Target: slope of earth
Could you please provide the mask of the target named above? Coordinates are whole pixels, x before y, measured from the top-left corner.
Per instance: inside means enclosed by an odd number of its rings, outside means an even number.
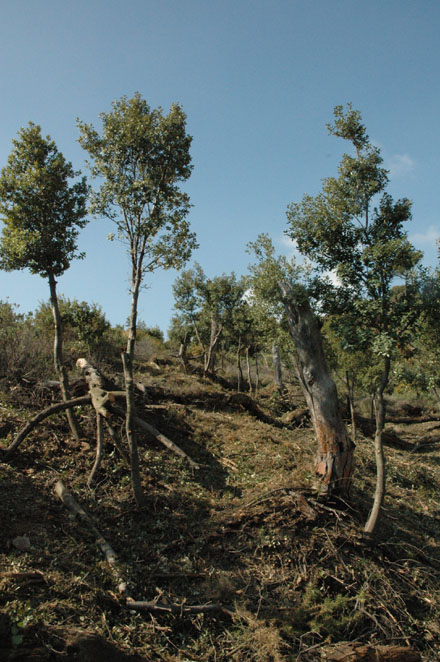
[[[171,361],[153,375],[144,370],[137,377],[147,387],[144,401],[137,404],[142,417],[175,442],[201,466],[196,470],[148,437],[139,435],[145,505],[137,510],[132,497],[129,470],[107,437],[103,464],[91,489],[86,484],[94,459],[95,416],[90,407],[78,409],[84,437],[80,446],[72,441],[62,413],[46,420],[29,435],[9,462],[0,462],[0,660],[91,660],[253,661],[321,660],[334,643],[344,641],[412,647],[426,662],[440,659],[440,545],[439,541],[440,429],[437,422],[393,412],[387,431],[388,495],[375,541],[364,540],[361,531],[372,501],[375,479],[374,452],[366,423],[358,435],[353,490],[351,504],[321,503],[313,492],[314,436],[293,390],[280,398],[267,386],[255,398],[181,372]],[[116,579],[88,525],[69,514],[53,490],[60,479],[90,515],[117,555],[119,567],[135,600],[179,608],[173,613],[132,610],[118,592]],[[55,390],[18,387],[0,395],[0,434],[5,447],[22,424],[59,396]],[[189,606],[202,606],[198,613],[190,613]]]

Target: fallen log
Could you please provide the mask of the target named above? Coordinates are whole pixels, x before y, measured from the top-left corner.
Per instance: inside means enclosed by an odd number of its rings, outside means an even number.
[[[91,401],[96,411],[107,419],[113,414],[125,419],[125,411],[116,405],[116,400],[125,398],[125,392],[109,390],[106,387],[110,385],[103,375],[83,358],[79,358],[76,363],[77,367],[81,369],[89,388]],[[192,468],[198,469],[199,465],[176,444],[160,432],[154,427],[136,415],[133,418],[134,424],[139,428],[147,432],[163,445],[173,452],[186,460]]]

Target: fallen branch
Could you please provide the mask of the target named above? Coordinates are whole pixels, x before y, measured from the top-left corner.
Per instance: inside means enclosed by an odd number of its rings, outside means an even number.
[[[96,454],[95,461],[89,476],[87,483],[89,488],[90,487],[96,475],[99,470],[101,464],[103,452],[103,416],[96,410],[97,433],[96,446]]]
[[[69,491],[65,487],[62,481],[58,481],[55,486],[55,493],[70,512],[76,516],[79,516],[82,521],[86,523],[95,536],[97,543],[101,549],[118,583],[118,589],[121,594],[127,594],[127,585],[119,568],[118,567],[117,556],[114,550],[101,533],[96,526],[92,518],[80,505]]]
[[[91,399],[90,394],[73,399],[55,404],[45,409],[38,414],[25,425],[16,436],[14,440],[4,451],[6,458],[8,458],[18,447],[30,432],[41,422],[52,415],[61,411],[78,406],[89,404],[91,403]]]
[[[229,616],[233,616],[233,612],[218,604],[191,605],[181,604],[169,604],[152,601],[136,601],[128,599],[126,603],[126,607],[131,610],[144,611],[152,613],[171,613],[183,615],[186,614],[191,614],[222,613]]]
[[[174,451],[173,452],[186,460],[192,468],[199,469],[200,465],[197,463],[178,446],[155,428],[151,425],[147,423],[142,419],[137,416],[134,416],[134,421],[135,425],[139,427],[143,430],[147,432],[151,435],[158,441],[170,450]]]
[[[107,419],[113,414],[125,419],[125,411],[116,405],[115,401],[119,398],[125,397],[125,391],[115,391],[106,389],[110,384],[101,373],[83,358],[79,358],[76,363],[77,367],[80,368],[88,385],[90,393],[91,401],[96,411]],[[188,456],[182,449],[151,425],[138,416],[133,416],[134,425],[147,432],[163,445],[173,452],[186,460],[192,468],[198,469],[199,465]]]
[[[130,610],[143,611],[154,613],[195,614],[202,613],[222,613],[226,615],[232,616],[232,612],[221,605],[217,604],[192,605],[180,604],[166,604],[155,601],[136,601],[131,598],[128,591],[128,586],[119,567],[116,553],[97,528],[92,518],[82,507],[64,485],[62,481],[58,481],[55,486],[55,492],[62,502],[70,512],[79,517],[86,524],[96,537],[96,541],[101,549],[110,568],[118,584],[118,592],[127,600],[122,604]]]

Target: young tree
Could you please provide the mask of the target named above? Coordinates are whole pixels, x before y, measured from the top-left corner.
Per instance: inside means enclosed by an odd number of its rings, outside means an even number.
[[[365,345],[371,348],[382,365],[380,378],[376,386],[376,419],[375,450],[378,470],[374,504],[364,531],[370,534],[374,531],[385,493],[385,466],[382,438],[385,420],[385,408],[384,393],[389,381],[393,349],[399,338],[411,326],[413,319],[408,291],[398,299],[392,299],[391,290],[396,277],[403,275],[413,268],[422,255],[409,243],[403,224],[411,218],[411,202],[405,198],[395,202],[385,190],[388,180],[388,173],[383,167],[379,149],[371,144],[359,113],[349,104],[346,110],[341,106],[334,108],[334,124],[328,125],[329,133],[351,142],[355,154],[343,156],[339,169],[339,176],[324,179],[322,192],[314,197],[305,195],[300,203],[291,204],[288,208],[288,236],[297,242],[300,252],[312,259],[321,271],[334,270],[340,283],[328,301],[327,309],[331,312],[344,312],[346,321],[349,316],[351,325],[361,329]]]
[[[124,97],[113,103],[111,112],[100,114],[102,125],[101,135],[92,125],[78,121],[80,133],[79,142],[91,157],[91,171],[93,176],[103,180],[101,185],[92,195],[91,212],[108,218],[115,223],[118,238],[127,246],[131,269],[131,302],[127,346],[123,359],[127,394],[127,409],[126,430],[130,448],[132,481],[135,497],[138,504],[142,501],[137,447],[133,427],[133,361],[136,338],[138,301],[145,274],[160,268],[181,268],[197,245],[194,234],[190,230],[187,218],[190,206],[188,195],[180,190],[178,183],[188,179],[192,170],[190,152],[191,137],[186,133],[186,117],[179,104],[173,104],[167,116],[160,108],[152,110],[137,92],[130,100]]]
[[[351,480],[354,446],[347,433],[340,411],[336,386],[328,369],[323,348],[319,320],[310,307],[309,298],[314,290],[299,281],[304,279],[306,274],[284,257],[276,256],[272,242],[267,235],[261,235],[256,242],[249,245],[257,257],[258,262],[251,267],[251,287],[252,295],[266,311],[267,318],[275,321],[281,329],[287,325],[294,344],[296,373],[309,409],[317,440],[318,448],[315,470],[319,480],[319,491],[322,496],[340,495],[347,496],[351,485]]]
[[[232,323],[234,312],[241,303],[245,292],[245,283],[243,279],[237,279],[234,273],[228,275],[224,274],[208,280],[200,265],[196,264],[193,269],[186,270],[177,278],[173,286],[173,290],[175,298],[175,309],[179,311],[181,322],[188,327],[192,327],[203,352],[204,360],[204,375],[215,373],[217,347],[224,330]]]
[[[18,139],[13,140],[13,149],[0,175],[0,211],[4,225],[0,239],[0,267],[5,270],[26,269],[49,280],[50,297],[55,330],[54,353],[54,364],[59,377],[63,400],[69,400],[68,376],[63,364],[62,345],[62,327],[59,312],[56,286],[57,280],[70,265],[72,259],[83,256],[77,252],[77,237],[80,229],[85,226],[87,185],[85,177],[70,186],[69,181],[79,175],[65,159],[49,136],[44,138],[38,125],[32,123],[20,130]],[[68,418],[73,435],[79,440],[79,433],[73,414],[69,409]]]

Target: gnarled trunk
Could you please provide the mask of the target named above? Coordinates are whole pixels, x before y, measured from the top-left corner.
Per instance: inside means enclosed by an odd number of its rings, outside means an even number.
[[[320,494],[327,495],[334,494],[347,495],[351,484],[354,445],[347,433],[340,411],[336,386],[327,366],[324,354],[319,324],[306,299],[296,300],[289,284],[282,282],[280,287],[289,324],[290,332],[295,344],[297,355],[296,371],[308,406],[318,443],[318,450],[315,470],[318,477]]]

